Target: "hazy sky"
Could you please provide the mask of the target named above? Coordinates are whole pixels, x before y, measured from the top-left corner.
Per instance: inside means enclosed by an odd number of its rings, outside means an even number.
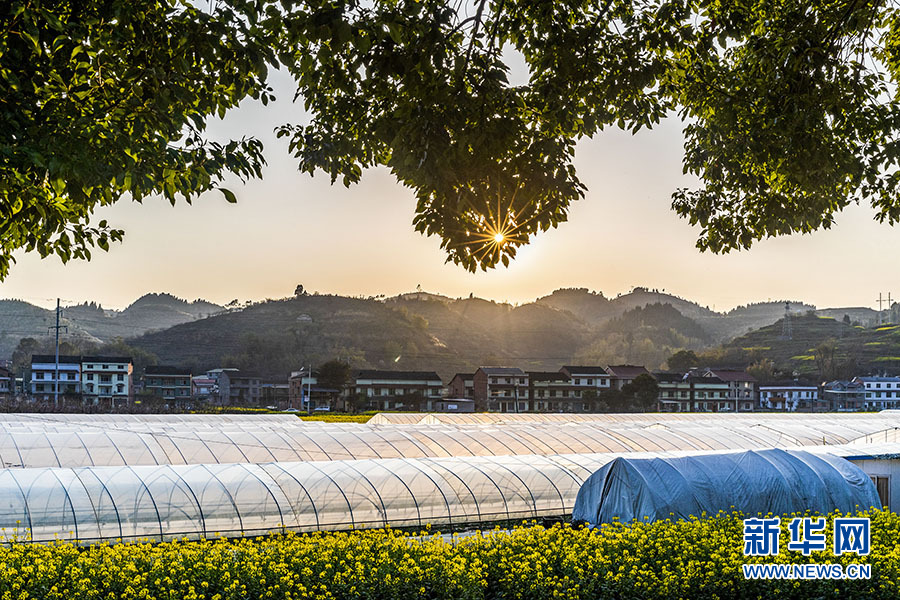
[[[327,176],[299,174],[282,141],[276,141],[271,129],[279,123],[303,120],[301,107],[289,103],[293,91],[282,78],[276,88],[282,100],[266,108],[250,102],[210,126],[218,136],[254,135],[264,140],[269,164],[263,179],[229,186],[239,197],[238,205],[228,205],[217,191],[173,208],[163,200],[146,200],[143,205],[125,201],[96,213],[127,232],[124,241],[105,253],[97,249],[91,262],[73,261],[63,266],[59,260],[20,253],[8,279],[0,284],[0,298],[18,298],[49,307],[58,295],[67,303],[93,299],[110,308],[121,308],[146,292],[166,291],[188,299],[204,298],[217,302],[289,296],[299,282],[308,290],[351,295],[398,294],[417,287],[456,297],[470,294],[510,302],[526,302],[560,287],[586,287],[613,296],[637,286],[660,288],[722,311],[750,301],[791,298],[820,306],[876,306],[879,291],[900,297],[897,257],[900,253],[900,230],[875,223],[870,206],[847,208],[832,230],[761,242],[749,251],[720,256],[700,253],[694,245],[698,231],[670,211],[670,193],[693,182],[681,173],[682,131],[677,119],[635,136],[614,129],[579,144],[575,167],[589,190],[585,199],[572,206],[568,223],[535,238],[509,267],[473,274],[446,262],[437,238],[425,238],[411,228],[415,202],[411,191],[399,185],[385,169],[371,170],[355,187],[330,186]]]

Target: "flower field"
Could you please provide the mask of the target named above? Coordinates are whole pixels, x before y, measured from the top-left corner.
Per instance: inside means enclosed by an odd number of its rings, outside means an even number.
[[[383,530],[325,534],[275,536],[253,539],[85,546],[13,544],[0,548],[0,600],[48,599],[105,600],[147,599],[224,600],[276,598],[467,599],[557,598],[662,599],[832,598],[897,598],[900,579],[900,515],[874,510],[861,515],[872,518],[872,553],[865,557],[816,552],[810,557],[786,550],[786,538],[782,539],[782,554],[762,559],[742,556],[743,525],[740,516],[603,527],[602,532],[564,526],[525,526],[507,533],[496,531],[447,541],[439,536],[415,536]],[[797,581],[743,580],[741,563],[764,562],[778,563],[835,563],[866,562],[872,565],[872,579],[856,581],[807,580]]]

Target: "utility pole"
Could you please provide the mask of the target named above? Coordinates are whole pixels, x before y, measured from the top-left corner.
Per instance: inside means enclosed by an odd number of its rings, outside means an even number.
[[[59,333],[60,329],[65,329],[68,334],[67,326],[60,326],[60,314],[61,310],[60,305],[60,299],[57,297],[56,314],[56,323],[54,327],[48,327],[48,332],[51,328],[55,330],[55,365],[54,388],[54,406],[58,408],[59,382]]]
[[[311,405],[311,388],[312,370],[311,363],[309,367],[309,372],[307,388],[307,403],[308,415],[311,415],[312,410]]]
[[[881,292],[879,292],[879,296],[878,300],[879,308],[877,318],[877,325],[881,326],[882,322],[882,305],[883,301]]]
[[[888,292],[887,303],[889,314],[889,321],[893,323],[892,305],[891,294],[892,293]]]

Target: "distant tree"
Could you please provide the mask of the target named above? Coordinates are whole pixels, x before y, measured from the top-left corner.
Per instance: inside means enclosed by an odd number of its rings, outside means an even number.
[[[668,358],[666,362],[669,369],[673,371],[681,372],[685,372],[700,365],[700,360],[694,351],[690,350],[680,350]]]
[[[337,359],[332,359],[322,364],[319,368],[319,374],[317,380],[320,387],[342,390],[350,379],[351,369],[350,365]]]
[[[834,379],[836,368],[835,358],[836,348],[836,344],[835,340],[831,339],[822,342],[816,346],[813,352],[814,358],[819,375],[824,380],[829,380]]]
[[[23,373],[25,369],[30,368],[32,354],[39,354],[43,352],[43,347],[42,342],[37,339],[30,337],[20,338],[18,345],[12,354],[12,364],[13,370],[17,373]]]
[[[645,373],[638,376],[631,382],[623,386],[622,392],[626,397],[630,399],[632,405],[635,409],[646,412],[654,409],[658,400],[659,390],[656,380],[651,376]]]
[[[754,377],[758,381],[762,383],[768,382],[772,382],[775,378],[776,371],[775,364],[770,358],[761,358],[747,367],[746,372]]]
[[[417,329],[421,331],[425,331],[428,327],[428,322],[426,318],[419,314],[415,314],[410,316],[410,323]]]
[[[351,395],[348,401],[348,406],[352,412],[363,412],[368,406],[370,401],[369,397],[362,393],[358,393]]]
[[[606,406],[608,410],[615,412],[624,412],[628,411],[630,407],[628,403],[628,399],[622,391],[615,389],[603,390],[598,396],[597,404]]]
[[[426,400],[422,392],[416,391],[414,392],[403,396],[403,405],[406,409],[419,412],[424,409]]]
[[[608,396],[603,397],[594,390],[588,390],[582,393],[582,398],[588,412],[597,413],[601,413],[608,412],[610,408],[609,404],[607,402]],[[607,397],[607,400],[602,399]]]
[[[846,313],[843,317],[843,320],[842,320],[844,324],[849,325],[851,324],[851,319],[849,315],[847,314]]]
[[[295,289],[294,294],[296,296],[302,296],[304,292],[304,288],[302,284],[298,284]]]

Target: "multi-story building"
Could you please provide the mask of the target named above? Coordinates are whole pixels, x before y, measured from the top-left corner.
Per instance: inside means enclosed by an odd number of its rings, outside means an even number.
[[[894,408],[900,407],[900,377],[868,376],[864,377],[855,377],[852,381],[863,384],[865,391],[865,410],[876,410]]]
[[[706,368],[700,375],[716,377],[727,383],[729,388],[728,395],[728,408],[723,407],[719,409],[745,412],[754,410],[757,393],[757,381],[753,376],[743,370],[729,369],[716,369]]]
[[[863,383],[856,381],[836,380],[824,384],[822,391],[823,402],[826,406],[827,410],[842,411],[856,411],[863,410],[866,405],[866,391]]]
[[[470,373],[456,373],[448,385],[448,397],[462,399],[474,399],[474,383],[473,381],[474,375]]]
[[[779,384],[763,385],[759,386],[759,404],[761,410],[781,410],[791,412],[808,412],[824,410],[824,403],[820,401],[819,387],[815,385],[805,385],[796,381]]]
[[[90,356],[82,356],[81,361],[81,379],[83,400],[86,404],[118,406],[130,404],[133,399],[132,377],[133,367],[132,359],[128,357]]]
[[[288,405],[292,408],[296,408],[304,411],[326,407],[333,410],[341,410],[346,409],[346,401],[347,389],[330,388],[319,385],[319,372],[313,369],[311,377],[305,368],[300,370],[292,372],[289,381]],[[308,406],[308,400],[312,402]]]
[[[217,378],[219,404],[230,406],[258,406],[260,402],[261,379],[259,376],[240,373],[238,369],[222,369]]]
[[[711,374],[700,374],[696,372],[689,372],[685,374],[669,372],[662,372],[654,374],[659,390],[658,403],[660,412],[728,412],[733,411],[733,402],[729,399],[730,391],[729,383]]]
[[[573,387],[573,391],[580,392],[577,397],[581,397],[584,392],[591,391],[599,395],[602,392],[611,389],[611,376],[604,367],[598,366],[563,366],[559,371],[569,378],[570,385]]]
[[[584,412],[588,410],[582,397],[582,390],[573,387],[567,374],[561,371],[551,372],[532,372],[527,373],[529,385],[529,395],[530,405],[533,410],[540,412]]]
[[[686,379],[685,374],[674,372],[658,372],[654,374],[659,389],[658,406],[660,412],[689,412],[692,408],[692,384]]]
[[[191,395],[193,400],[203,403],[214,403],[218,398],[218,390],[217,379],[205,374],[192,377],[191,382]]]
[[[439,375],[433,371],[408,371],[362,370],[357,373],[355,378],[354,393],[367,398],[369,405],[381,410],[411,409],[416,410],[433,410],[434,402],[443,398],[443,383]]]
[[[279,408],[287,408],[289,401],[289,383],[277,381],[265,381],[260,384],[260,402],[263,406]]]
[[[5,367],[0,367],[0,400],[9,400],[15,397],[15,379],[11,371]]]
[[[650,375],[649,371],[644,366],[626,365],[610,365],[605,368],[611,379],[611,386],[613,389],[620,390],[626,385],[634,381],[634,379],[643,374]]]
[[[733,412],[732,404],[729,399],[730,389],[729,383],[713,375],[701,376],[688,373],[685,380],[691,385],[691,410],[697,412]]]
[[[160,399],[173,406],[187,404],[191,400],[192,392],[192,375],[191,370],[170,366],[157,365],[155,366],[148,366],[144,368],[143,386],[144,392]]]
[[[31,361],[29,393],[31,397],[40,402],[53,402],[58,383],[58,395],[60,401],[78,399],[80,402],[81,388],[81,356],[59,356],[57,381],[57,363],[54,355],[32,355]]]
[[[473,374],[473,388],[476,410],[486,408],[491,411],[502,412],[527,412],[529,408],[529,375],[517,367],[481,367]]]

